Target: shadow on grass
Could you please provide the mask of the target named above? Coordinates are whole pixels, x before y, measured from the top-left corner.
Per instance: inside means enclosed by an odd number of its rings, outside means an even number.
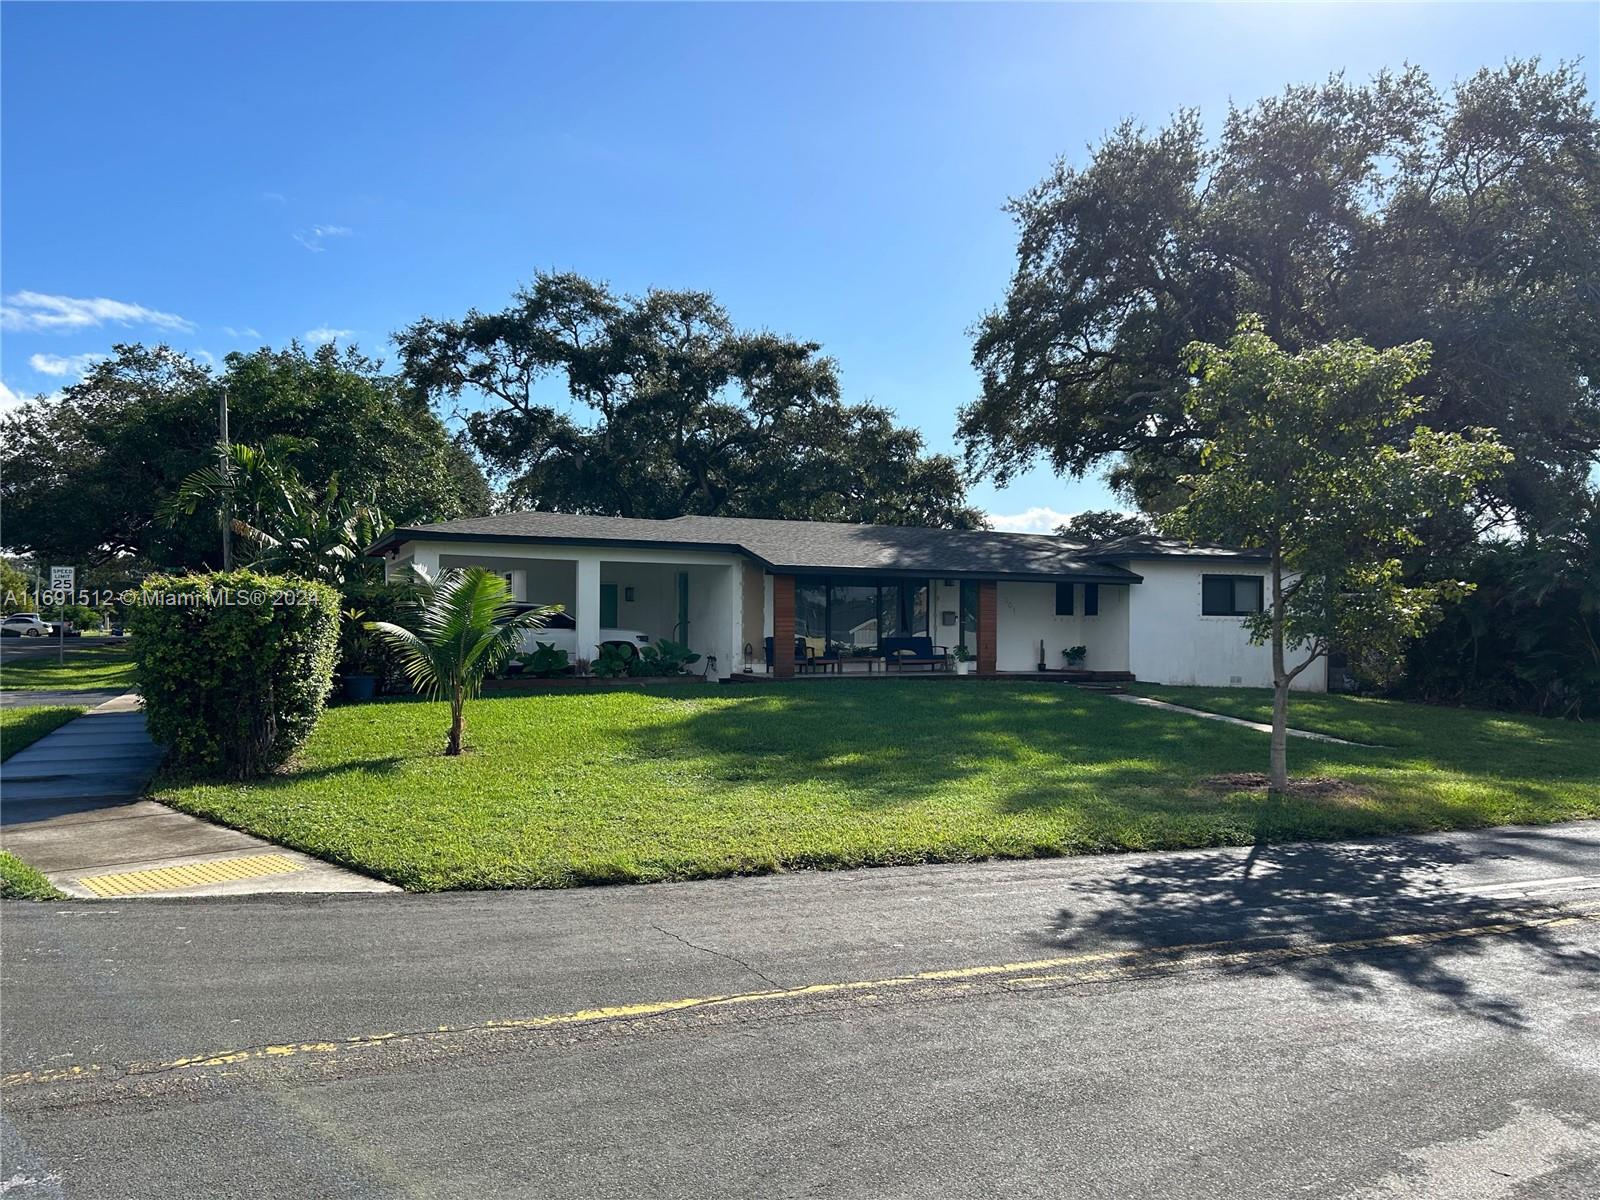
[[[1149,804],[1163,791],[1177,804],[1206,769],[1240,769],[1258,756],[1238,741],[1237,731],[1223,727],[1195,728],[1158,711],[1114,704],[1060,687],[983,688],[874,682],[828,683],[743,691],[737,703],[708,705],[663,691],[652,696],[680,709],[667,721],[645,725],[636,731],[637,753],[645,760],[688,755],[707,765],[719,781],[737,785],[762,784],[780,788],[818,782],[842,790],[859,809],[880,809],[920,802],[949,790],[976,789],[1001,813],[1082,806],[1105,796],[1143,792]]]
[[[1209,775],[1265,769],[1269,744],[1263,734],[1229,725],[1114,701],[1060,685],[922,685],[873,682],[778,686],[741,694],[737,703],[697,704],[691,697],[657,694],[672,710],[670,719],[646,724],[634,732],[640,758],[690,757],[722,783],[778,789],[821,783],[847,797],[852,808],[871,811],[934,801],[975,805],[995,814],[1059,817],[1090,833],[1070,848],[1079,850],[1247,844],[1258,836],[1311,838],[1398,832],[1418,825],[1401,825],[1390,812],[1299,797],[1278,811],[1261,811],[1261,797],[1219,791],[1203,784]],[[1386,766],[1379,750],[1320,744],[1301,753],[1302,771]]]
[[[1526,1024],[1518,996],[1484,989],[1461,967],[1510,940],[1530,954],[1537,970],[1548,975],[1579,972],[1600,984],[1600,954],[1564,944],[1561,930],[1543,923],[1560,914],[1535,899],[1502,898],[1458,890],[1450,870],[1478,860],[1512,856],[1545,864],[1552,875],[1593,869],[1593,843],[1551,830],[1506,829],[1475,834],[1470,843],[1400,838],[1363,844],[1257,844],[1246,853],[1189,854],[1129,861],[1109,880],[1097,903],[1061,909],[1044,941],[1053,951],[1113,945],[1144,949],[1256,939],[1262,945],[1338,944],[1395,933],[1465,931],[1510,925],[1499,933],[1410,940],[1248,964],[1240,969],[1298,978],[1319,992],[1344,1000],[1380,1001],[1395,985],[1424,994],[1442,1006],[1513,1029]]]

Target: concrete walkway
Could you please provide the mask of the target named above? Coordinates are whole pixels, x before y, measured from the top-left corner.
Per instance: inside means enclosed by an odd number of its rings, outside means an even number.
[[[99,689],[95,690],[18,690],[0,691],[0,708],[60,706],[83,707],[94,707],[119,698],[126,694],[124,689]]]
[[[15,754],[0,767],[0,846],[41,871],[61,890],[78,897],[191,896],[275,892],[371,892],[399,890],[384,883],[140,798],[164,752],[150,740],[138,697],[128,693],[101,705]]]
[[[1145,696],[1130,694],[1111,694],[1111,698],[1119,701],[1137,704],[1247,728],[1270,735],[1272,731],[1271,723],[1253,721],[1179,705]],[[1374,748],[1371,744],[1355,742],[1324,734],[1291,728],[1286,731],[1288,736],[1341,745]]]

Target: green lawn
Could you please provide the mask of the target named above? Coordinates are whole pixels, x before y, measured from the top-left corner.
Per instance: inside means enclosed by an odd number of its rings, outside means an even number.
[[[28,745],[87,711],[87,708],[71,706],[53,706],[49,707],[8,708],[0,709],[0,761],[5,760]]]
[[[46,900],[66,899],[65,894],[56,889],[42,873],[8,853],[0,852],[0,898],[13,898],[39,901]]]
[[[54,653],[41,657],[9,660],[0,666],[0,690],[54,690],[73,691],[127,688],[134,687],[134,664],[131,652],[125,645],[68,652],[60,663]]]
[[[454,761],[440,756],[448,713],[443,704],[404,701],[330,709],[292,771],[253,786],[158,780],[163,801],[419,890],[667,880],[782,870],[1250,843],[1260,838],[1333,837],[1600,816],[1600,736],[1593,726],[1398,705],[1368,713],[1367,702],[1330,700],[1327,721],[1395,748],[1374,750],[1296,742],[1291,750],[1294,773],[1340,776],[1364,787],[1360,795],[1274,801],[1205,785],[1212,774],[1266,769],[1267,738],[1255,731],[1139,707],[1059,685],[846,682],[771,687],[683,688],[485,698],[468,706],[468,754]]]

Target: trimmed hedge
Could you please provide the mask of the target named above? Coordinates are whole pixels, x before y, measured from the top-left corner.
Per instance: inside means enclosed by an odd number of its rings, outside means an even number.
[[[174,764],[186,769],[243,778],[267,773],[282,765],[312,732],[331,687],[339,634],[340,598],[336,589],[300,578],[238,572],[149,577],[128,612],[139,683],[152,738],[169,747]]]

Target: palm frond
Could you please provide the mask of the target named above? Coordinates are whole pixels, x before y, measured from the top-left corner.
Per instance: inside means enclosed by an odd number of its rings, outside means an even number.
[[[393,636],[379,623],[371,626],[396,650],[415,689],[437,695],[460,687],[464,695],[477,695],[486,676],[499,670],[519,649],[522,632],[540,627],[555,609],[529,609],[520,612],[503,578],[480,567],[449,570],[437,576],[417,567],[419,599],[415,609],[414,626],[403,640]]]

